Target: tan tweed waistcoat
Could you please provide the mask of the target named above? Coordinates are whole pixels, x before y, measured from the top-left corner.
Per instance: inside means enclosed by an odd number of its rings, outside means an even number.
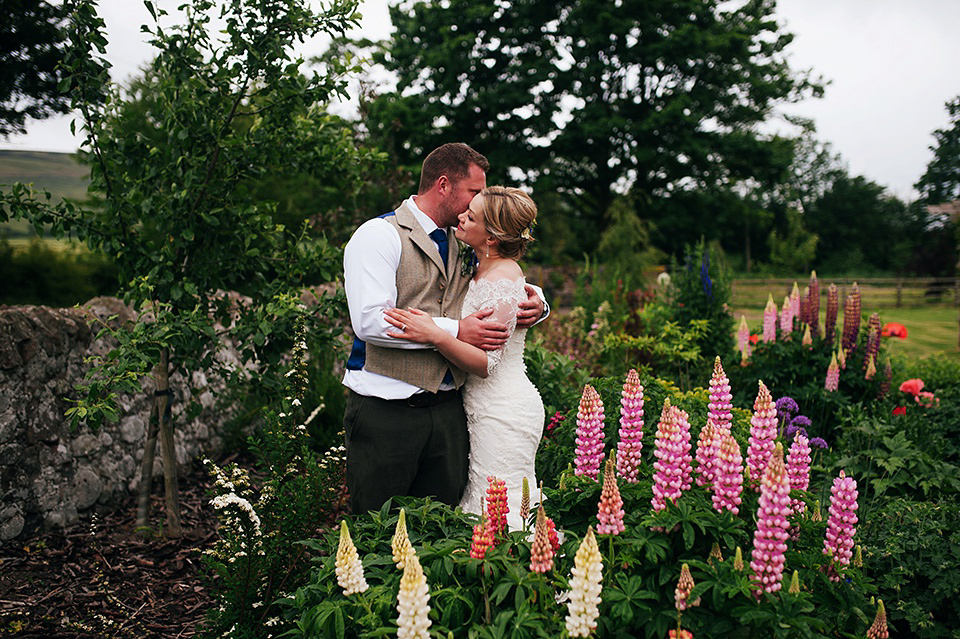
[[[385,219],[397,228],[401,242],[401,257],[396,279],[398,308],[418,308],[435,317],[441,316],[459,320],[463,298],[470,279],[461,275],[458,243],[449,231],[448,265],[445,270],[436,245],[423,229],[408,206],[401,205],[396,214]],[[411,350],[380,347],[367,343],[365,370],[404,381],[430,392],[437,392],[448,368],[452,372],[455,384],[459,387],[465,381],[466,373],[451,364],[434,349]]]

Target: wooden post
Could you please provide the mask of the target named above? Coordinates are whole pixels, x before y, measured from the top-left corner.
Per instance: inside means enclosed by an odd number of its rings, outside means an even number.
[[[141,464],[141,474],[138,498],[138,506],[136,520],[136,530],[140,535],[145,535],[149,529],[150,505],[150,499],[152,491],[152,477],[156,445],[159,427],[156,400],[152,404],[148,423],[143,457]]]
[[[902,279],[897,279],[896,300],[896,308],[900,308],[902,303],[902,286],[903,284]]]

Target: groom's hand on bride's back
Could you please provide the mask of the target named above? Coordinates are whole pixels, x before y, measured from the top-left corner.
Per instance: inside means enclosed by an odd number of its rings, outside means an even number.
[[[524,288],[528,296],[526,300],[520,302],[517,314],[517,324],[518,328],[529,328],[538,322],[543,316],[545,309],[545,304],[534,288],[527,283]]]
[[[482,309],[459,320],[459,329],[457,337],[459,340],[485,350],[495,350],[501,348],[505,343],[508,337],[508,328],[506,324],[488,319],[487,318],[493,313],[493,309]]]

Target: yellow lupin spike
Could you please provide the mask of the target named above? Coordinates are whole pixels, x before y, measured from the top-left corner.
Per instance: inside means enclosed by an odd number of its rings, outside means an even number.
[[[404,570],[406,557],[414,551],[408,537],[405,519],[405,510],[401,508],[398,519],[394,535],[391,543],[392,555],[393,560],[399,569]]]

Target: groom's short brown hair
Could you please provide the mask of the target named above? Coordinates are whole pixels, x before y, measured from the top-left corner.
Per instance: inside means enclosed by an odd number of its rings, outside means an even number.
[[[485,172],[489,170],[490,165],[487,158],[464,143],[447,143],[433,150],[423,161],[418,194],[426,193],[442,175],[446,175],[448,179],[455,183],[467,176],[471,165],[476,165]]]

